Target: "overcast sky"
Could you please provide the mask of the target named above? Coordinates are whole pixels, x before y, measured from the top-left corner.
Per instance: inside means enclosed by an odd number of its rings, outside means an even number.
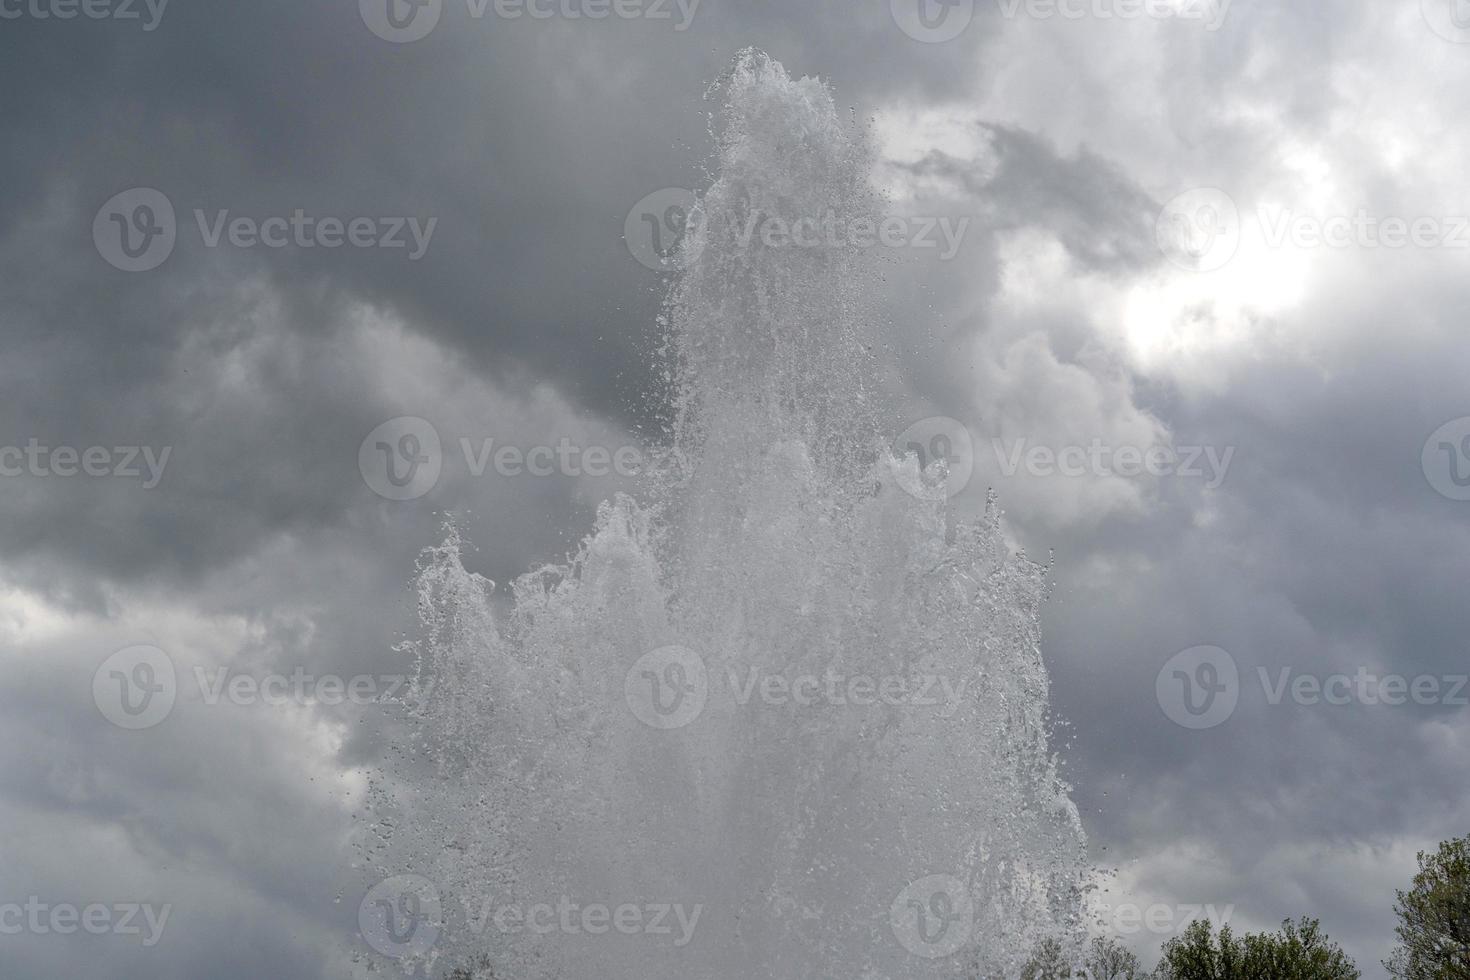
[[[995,488],[1017,546],[1056,559],[1044,640],[1063,757],[1098,865],[1118,870],[1105,901],[1182,921],[1209,902],[1251,930],[1310,913],[1376,978],[1393,941],[1392,893],[1412,876],[1415,851],[1470,830],[1470,659],[1470,352],[1469,9],[1459,1],[964,0],[917,10],[918,0],[630,0],[602,20],[595,0],[559,0],[548,17],[506,17],[463,0],[386,10],[387,0],[0,1],[0,819],[0,903],[172,907],[159,934],[0,934],[0,973],[9,978],[347,977],[365,880],[349,866],[353,773],[382,751],[351,707],[206,703],[194,673],[394,675],[410,668],[392,646],[413,626],[414,557],[458,514],[477,570],[501,582],[574,546],[617,478],[473,474],[457,444],[635,446],[667,416],[652,358],[666,278],[637,261],[624,222],[646,194],[708,183],[707,87],[745,45],[829,82],[881,145],[875,176],[899,213],[970,221],[955,250],[897,249],[883,292],[894,374],[911,419],[952,417],[974,436],[973,475],[955,507],[973,515]],[[364,477],[358,452],[375,428],[403,417],[423,418],[443,441],[433,488],[405,501]],[[111,656],[142,644],[165,651],[179,674],[177,704],[157,723],[98,707]],[[1151,963],[1168,929],[1138,930],[1124,913],[1124,939]],[[1118,449],[1167,446],[1144,467]]]

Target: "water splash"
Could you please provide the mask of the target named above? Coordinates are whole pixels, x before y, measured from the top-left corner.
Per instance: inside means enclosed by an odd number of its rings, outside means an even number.
[[[993,500],[984,520],[947,531],[945,505],[902,490],[945,475],[883,448],[873,256],[847,246],[781,247],[748,233],[754,219],[878,221],[882,203],[868,182],[873,156],[864,132],[841,123],[827,87],[746,51],[719,83],[718,172],[682,242],[686,270],[671,295],[678,473],[663,472],[638,500],[621,495],[603,505],[576,557],[518,578],[510,605],[497,608],[494,584],[464,570],[457,532],[423,555],[418,580],[423,636],[411,645],[420,676],[395,762],[373,780],[364,857],[382,875],[412,874],[431,894],[399,909],[424,920],[395,930],[391,906],[381,942],[411,972],[484,958],[485,977],[574,979],[1011,977],[1039,939],[1080,940],[1084,834],[1048,746],[1048,678],[1039,653],[1038,615],[1047,570],[1007,551]]]

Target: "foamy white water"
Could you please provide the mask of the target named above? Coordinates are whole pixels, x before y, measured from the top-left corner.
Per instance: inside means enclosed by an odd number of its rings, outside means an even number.
[[[419,578],[423,636],[414,644],[421,682],[395,762],[374,780],[365,857],[383,886],[364,907],[364,934],[377,960],[437,974],[483,954],[499,977],[592,980],[878,978],[1014,976],[1038,939],[1079,940],[1085,837],[1048,745],[1048,680],[1038,647],[1045,569],[1006,551],[994,505],[984,521],[947,530],[946,503],[905,493],[900,484],[943,480],[942,463],[920,475],[916,458],[894,459],[884,447],[895,419],[876,381],[884,332],[873,311],[881,259],[846,246],[777,247],[742,233],[753,214],[850,222],[881,218],[866,133],[841,117],[821,81],[793,78],[762,54],[744,53],[717,87],[719,170],[684,243],[686,267],[671,298],[679,467],[650,482],[642,496],[610,500],[574,559],[518,578],[511,602],[496,602],[492,583],[463,569],[457,534],[425,554]]]

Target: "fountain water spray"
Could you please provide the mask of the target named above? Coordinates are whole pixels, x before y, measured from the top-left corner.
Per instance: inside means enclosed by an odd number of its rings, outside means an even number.
[[[412,973],[482,960],[486,976],[531,980],[799,980],[1013,976],[1038,940],[1080,941],[1085,838],[1048,744],[1048,678],[1039,653],[1038,611],[1047,570],[1007,551],[993,501],[984,520],[947,529],[946,495],[905,492],[944,481],[944,463],[892,456],[880,436],[887,410],[877,378],[876,256],[841,244],[786,248],[740,232],[756,216],[877,223],[882,202],[870,184],[873,156],[866,133],[841,121],[827,86],[746,51],[718,83],[718,173],[692,217],[670,306],[670,356],[676,381],[672,460],[639,496],[606,501],[575,558],[517,578],[510,603],[496,605],[494,584],[463,569],[457,532],[423,555],[418,582],[423,634],[413,645],[420,681],[391,764],[373,778],[363,853],[382,883],[363,905],[364,939]]]

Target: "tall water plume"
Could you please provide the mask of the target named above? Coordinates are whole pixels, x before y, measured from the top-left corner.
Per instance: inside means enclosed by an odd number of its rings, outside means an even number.
[[[425,553],[420,570],[419,683],[393,763],[373,779],[365,857],[377,875],[417,883],[413,903],[389,892],[363,919],[370,943],[413,969],[437,970],[484,955],[496,978],[616,979],[1010,977],[1040,938],[1078,939],[1084,846],[1080,824],[1048,746],[1048,678],[1039,653],[1038,607],[1045,593],[1045,569],[1007,552],[993,503],[984,521],[948,528],[941,462],[921,474],[916,457],[893,458],[881,433],[894,418],[877,381],[883,334],[871,293],[882,271],[871,254],[841,241],[792,248],[750,231],[768,219],[845,227],[882,218],[866,133],[841,118],[825,85],[747,51],[718,83],[718,174],[691,218],[669,307],[676,386],[672,461],[636,500],[623,494],[601,506],[595,527],[570,562],[522,575],[499,604],[492,583],[463,569],[458,534]],[[408,911],[425,920],[410,932],[393,926]]]

